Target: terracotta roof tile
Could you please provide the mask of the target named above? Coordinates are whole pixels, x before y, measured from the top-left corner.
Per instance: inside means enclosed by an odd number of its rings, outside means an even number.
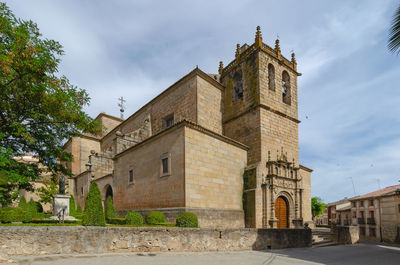
[[[382,196],[398,190],[400,190],[400,185],[396,185],[392,186],[386,187],[385,188],[369,193],[351,198],[350,200],[356,200],[369,198]]]

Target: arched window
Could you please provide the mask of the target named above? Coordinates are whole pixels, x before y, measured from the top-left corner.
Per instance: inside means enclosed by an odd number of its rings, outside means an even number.
[[[235,99],[242,99],[243,97],[243,89],[242,76],[240,72],[236,72],[234,75],[233,80],[233,86],[235,93]]]
[[[287,71],[283,71],[282,76],[282,101],[287,104],[290,105],[291,103],[291,92],[290,83],[290,79],[289,75]]]
[[[272,64],[268,64],[268,86],[270,90],[275,91],[275,70],[273,65]]]

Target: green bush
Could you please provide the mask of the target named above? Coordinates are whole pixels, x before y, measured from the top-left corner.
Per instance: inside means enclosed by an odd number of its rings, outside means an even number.
[[[74,198],[71,194],[69,201],[69,215],[71,216],[75,216],[76,214],[76,207]]]
[[[26,200],[24,196],[23,195],[20,199],[18,206],[18,207],[22,209],[26,209],[27,208],[27,204]]]
[[[36,202],[35,202],[32,197],[27,205],[27,209],[30,213],[32,218],[38,218],[39,216]]]
[[[82,213],[82,209],[80,205],[78,205],[76,210],[76,214],[78,214],[82,215],[83,211]]]
[[[165,223],[165,217],[163,213],[158,211],[152,211],[147,214],[145,218],[146,224],[154,224]]]
[[[179,227],[198,227],[198,220],[197,216],[193,213],[189,212],[184,212],[180,213],[176,220],[176,226]]]
[[[59,220],[46,220],[34,219],[29,223],[42,224],[58,224],[59,222]],[[67,224],[76,224],[80,222],[81,221],[65,220],[64,219],[64,223]]]
[[[137,212],[133,211],[129,211],[125,217],[126,221],[126,224],[138,225],[142,225],[143,223],[143,218],[141,214]]]
[[[127,222],[128,221],[124,218],[109,218],[111,219],[107,219],[107,223],[110,224],[125,225]]]
[[[89,193],[86,199],[85,203],[85,207],[83,215],[83,225],[86,226],[105,226],[105,218],[102,203],[101,195],[98,186],[96,182],[93,182],[90,186]]]
[[[40,202],[36,201],[35,204],[36,202],[36,206],[38,213],[43,213],[43,208]]]
[[[19,208],[21,207],[16,207],[14,208],[11,207],[7,208],[3,208],[2,211],[1,218],[1,222],[5,223],[18,222],[22,222],[26,223],[31,221],[32,219],[31,213],[25,209],[26,210]]]
[[[111,219],[116,217],[112,199],[109,195],[109,197],[107,197],[106,204],[106,220]]]

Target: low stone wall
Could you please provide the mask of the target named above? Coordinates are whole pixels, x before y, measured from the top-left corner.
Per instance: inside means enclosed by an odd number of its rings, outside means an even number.
[[[198,218],[199,227],[204,228],[210,228],[225,229],[229,228],[236,229],[244,228],[244,214],[243,210],[212,209],[208,208],[198,208],[180,207],[175,208],[169,208],[147,209],[136,209],[136,211],[140,213],[144,216],[151,211],[159,211],[164,213],[167,222],[175,223],[176,219],[181,212],[191,212],[196,214]],[[125,216],[129,210],[122,211],[118,211],[117,215],[121,217]]]
[[[333,226],[332,229],[333,240],[339,244],[354,244],[359,242],[359,227],[357,226]]]
[[[282,248],[311,247],[311,229],[228,229],[224,230],[191,228],[185,228],[107,227],[56,226],[43,227],[37,226],[1,226],[0,231],[0,255],[37,255],[60,254],[87,253],[134,252],[165,252],[169,251],[182,252],[215,251],[232,251],[261,250]]]

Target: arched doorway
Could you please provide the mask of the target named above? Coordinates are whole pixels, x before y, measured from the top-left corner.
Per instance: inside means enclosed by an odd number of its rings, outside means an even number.
[[[113,200],[113,191],[111,186],[109,184],[108,186],[105,193],[104,208],[105,212],[107,209],[107,201],[110,196],[111,200]]]
[[[289,226],[288,216],[289,210],[288,204],[286,198],[282,197],[278,197],[275,203],[275,214],[278,221],[277,227],[280,228],[288,228]]]

